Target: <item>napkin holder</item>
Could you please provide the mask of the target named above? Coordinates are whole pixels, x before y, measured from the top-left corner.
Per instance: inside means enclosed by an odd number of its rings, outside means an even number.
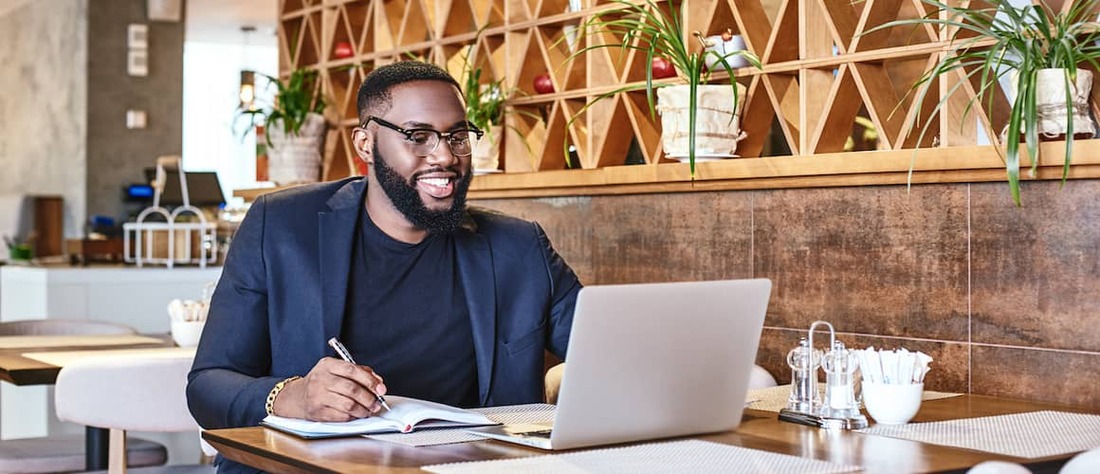
[[[847,350],[842,342],[836,340],[833,325],[824,321],[816,321],[810,326],[808,338],[801,340],[799,346],[788,354],[788,363],[792,368],[792,393],[788,400],[788,406],[780,411],[779,420],[788,422],[829,429],[853,430],[866,428],[868,424],[867,418],[860,413],[858,400],[855,395],[855,372],[858,367],[857,358]],[[828,329],[830,337],[829,351],[822,356],[814,347],[814,334],[820,324]],[[817,386],[817,372],[819,367],[824,367],[826,372],[826,398],[820,399]]]

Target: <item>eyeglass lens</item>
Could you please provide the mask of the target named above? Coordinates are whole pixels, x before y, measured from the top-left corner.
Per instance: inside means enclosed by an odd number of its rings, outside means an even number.
[[[439,144],[440,136],[438,132],[426,130],[415,130],[410,133],[408,140],[410,142],[413,153],[419,156],[427,156],[434,152]],[[473,143],[477,136],[469,131],[462,130],[453,132],[446,138],[447,143],[452,153],[457,156],[466,156],[472,154]]]

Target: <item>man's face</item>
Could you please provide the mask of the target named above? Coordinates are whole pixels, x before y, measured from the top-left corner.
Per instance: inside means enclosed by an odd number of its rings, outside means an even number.
[[[427,156],[421,157],[416,154],[403,134],[375,123],[372,151],[369,161],[373,166],[373,175],[393,205],[414,227],[432,232],[452,232],[462,220],[465,204],[465,198],[472,176],[470,168],[470,156],[454,156],[446,139],[442,139],[433,152]],[[414,81],[391,88],[392,108],[379,117],[404,129],[429,129],[446,132],[468,128],[465,116],[465,108],[458,90],[453,85],[440,81]]]
[[[373,149],[375,178],[396,209],[416,228],[434,233],[449,233],[458,228],[464,216],[465,196],[473,175],[467,171],[459,180],[448,184],[454,188],[450,207],[430,209],[422,196],[423,190],[418,188],[417,176],[423,176],[425,172],[418,172],[408,177],[403,176],[388,164],[388,160],[381,152],[376,141]],[[447,146],[440,143],[440,147]]]

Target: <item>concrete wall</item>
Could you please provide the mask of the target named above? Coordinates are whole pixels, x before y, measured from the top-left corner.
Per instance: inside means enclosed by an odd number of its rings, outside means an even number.
[[[1057,181],[1023,183],[1024,208],[1013,206],[1005,183],[916,185],[909,194],[904,186],[712,192],[567,198],[482,200],[474,203],[540,221],[556,247],[586,284],[602,284],[763,277],[773,280],[773,291],[757,360],[784,384],[791,379],[784,357],[815,319],[831,321],[849,347],[905,348],[924,351],[935,358],[926,382],[928,389],[1042,400],[1100,409],[1100,295],[1100,180],[1073,180],[1060,189]]]
[[[122,186],[144,180],[141,169],[153,165],[156,156],[182,153],[182,83],[184,23],[148,22],[145,18],[145,0],[40,0],[10,5],[0,13],[0,69],[0,93],[0,160],[4,170],[0,175],[0,193],[56,194],[65,198],[65,234],[71,238],[83,234],[83,224],[90,213],[122,218],[130,211],[121,201]],[[149,76],[132,78],[126,72],[127,26],[131,23],[149,24]],[[126,130],[124,117],[127,109],[146,110],[149,126],[143,130]]]
[[[183,48],[184,24],[146,21],[145,0],[92,0],[88,16],[89,42],[88,84],[87,201],[87,215],[101,214],[123,219],[130,210],[140,210],[140,206],[127,208],[120,199],[122,187],[131,183],[144,181],[143,168],[155,165],[156,157],[162,155],[178,155],[182,153]],[[130,23],[148,24],[149,62],[149,75],[145,77],[132,77],[127,74],[127,28]],[[149,126],[142,130],[130,130],[125,127],[125,114],[128,109],[146,110]]]
[[[79,234],[85,214],[85,178],[87,167],[87,84],[85,73],[88,55],[88,0],[39,0],[20,4],[0,14],[0,80],[0,129],[0,193],[15,193],[61,195],[65,201],[65,234],[71,236]]]

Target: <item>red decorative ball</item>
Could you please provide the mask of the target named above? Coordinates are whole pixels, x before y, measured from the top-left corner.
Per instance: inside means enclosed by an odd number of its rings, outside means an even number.
[[[665,58],[657,56],[652,59],[651,69],[653,79],[659,79],[668,78],[676,76],[676,70],[672,62]]]
[[[551,77],[549,73],[543,73],[534,78],[533,84],[535,92],[542,94],[554,93],[554,86]]]
[[[341,59],[348,58],[354,56],[354,48],[350,42],[344,41],[335,43],[333,50],[333,57],[337,59]]]

